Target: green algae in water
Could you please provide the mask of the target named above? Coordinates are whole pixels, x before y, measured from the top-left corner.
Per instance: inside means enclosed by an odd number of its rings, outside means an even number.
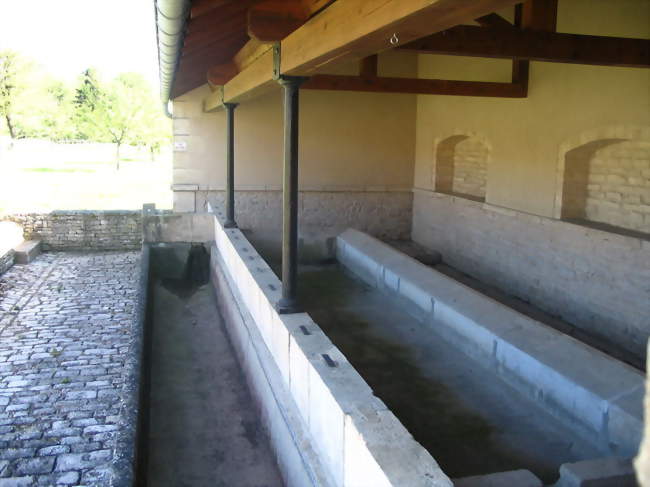
[[[414,363],[407,348],[390,342],[372,333],[370,325],[354,313],[338,309],[321,309],[311,312],[314,319],[359,372],[379,398],[383,400],[419,443],[423,445],[450,475],[468,475],[464,457],[467,453],[467,442],[471,443],[471,450],[479,449],[488,452],[492,450],[491,443],[492,427],[480,416],[462,407],[451,390],[445,385],[424,376]]]
[[[512,456],[495,447],[493,440],[498,433],[482,416],[468,409],[451,389],[436,379],[426,376],[409,348],[382,337],[373,325],[364,319],[364,312],[357,305],[365,306],[364,297],[378,292],[357,279],[349,276],[337,264],[316,270],[302,269],[299,280],[299,300],[315,321],[342,352],[380,398],[421,445],[428,450],[448,475],[455,477],[522,468],[521,463]],[[468,457],[474,460],[468,465]],[[393,304],[386,302],[388,308]]]

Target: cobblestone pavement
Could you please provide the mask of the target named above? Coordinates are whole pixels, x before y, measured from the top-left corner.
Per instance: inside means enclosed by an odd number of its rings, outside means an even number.
[[[119,433],[124,424],[123,390],[128,380],[130,346],[135,332],[138,281],[139,252],[105,252],[101,253],[45,253],[26,266],[15,266],[0,277],[0,487],[38,485],[110,485],[114,472],[112,467]]]

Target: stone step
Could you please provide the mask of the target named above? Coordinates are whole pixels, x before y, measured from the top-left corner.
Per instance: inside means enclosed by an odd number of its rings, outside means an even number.
[[[32,262],[37,256],[41,254],[42,250],[42,244],[41,240],[28,240],[23,242],[14,248],[15,254],[14,258],[16,264],[26,264]]]

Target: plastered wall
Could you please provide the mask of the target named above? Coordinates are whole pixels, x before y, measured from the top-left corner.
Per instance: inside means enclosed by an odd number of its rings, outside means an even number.
[[[412,198],[411,193],[415,145],[416,95],[398,95],[302,90],[300,96],[300,238],[306,246],[302,256],[328,254],[328,241],[349,226],[361,227],[375,235],[390,238],[408,238],[410,233]],[[241,104],[235,111],[235,158],[236,218],[242,228],[251,232],[250,237],[257,245],[263,245],[271,254],[279,251],[281,239],[281,199],[283,152],[283,116],[282,93],[279,87],[277,91]],[[174,211],[179,212],[205,211],[207,200],[214,204],[222,201],[226,172],[226,112],[202,113],[202,101],[210,93],[206,85],[174,100],[174,140],[186,146],[174,153]],[[379,74],[389,76],[416,76],[417,56],[389,53],[379,58]],[[340,66],[335,72],[354,75],[357,66]]]
[[[529,96],[524,99],[509,99],[420,95],[417,102],[416,161],[414,183],[417,188],[434,188],[433,163],[436,144],[450,136],[472,133],[486,139],[490,147],[486,197],[488,203],[546,216],[554,216],[557,171],[560,145],[566,140],[596,127],[650,126],[650,69],[622,68],[531,62]],[[559,4],[557,28],[559,32],[650,38],[650,3],[646,0],[561,0]],[[510,82],[511,66],[510,61],[447,56],[419,55],[419,77]]]
[[[412,182],[415,134],[415,96],[302,90],[300,102],[300,185],[303,190],[387,189],[392,190],[409,190]],[[206,85],[173,100],[175,142],[186,142],[187,151],[174,153],[174,185],[184,184],[199,185],[200,190],[219,190],[225,188],[225,112],[202,113],[202,100],[210,93]],[[235,110],[235,126],[236,188],[241,189],[280,189],[282,180],[283,134],[282,94],[279,90],[242,104]],[[391,53],[380,58],[380,74],[410,76],[416,73],[417,57],[408,55],[404,57]]]
[[[441,252],[446,263],[520,297],[553,314],[557,315],[641,358],[650,332],[650,261],[648,257],[650,224],[650,153],[650,70],[531,62],[529,96],[525,99],[418,96],[417,105],[414,217],[411,237],[417,242]],[[650,2],[646,0],[563,0],[559,1],[558,32],[650,38]],[[458,191],[445,191],[445,155],[451,140],[480,140],[486,148],[487,161],[485,203],[461,197]],[[510,61],[426,55],[419,55],[419,77],[509,82]]]

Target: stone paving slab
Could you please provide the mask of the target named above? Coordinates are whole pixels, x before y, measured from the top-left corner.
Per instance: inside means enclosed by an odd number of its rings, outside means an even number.
[[[105,252],[101,253],[47,253],[39,256],[29,265],[15,266],[0,277],[0,486],[39,485],[110,485],[115,474],[113,462],[120,452],[115,451],[121,429],[126,428],[124,401],[127,393],[133,341],[137,335],[137,303],[140,253],[136,252]]]

